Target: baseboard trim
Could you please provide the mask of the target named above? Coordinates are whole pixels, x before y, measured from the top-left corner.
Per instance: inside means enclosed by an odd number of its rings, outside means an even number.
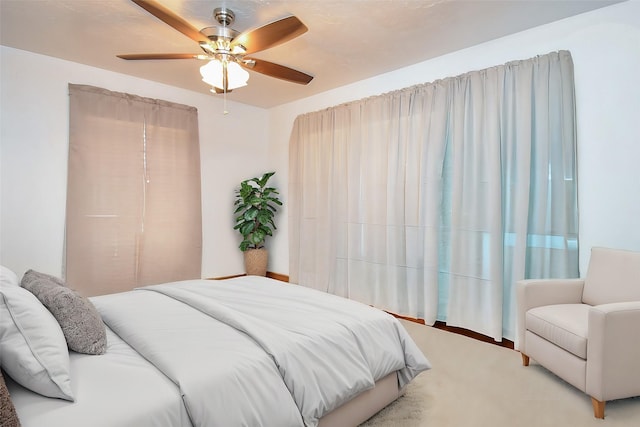
[[[390,314],[395,317],[401,319],[417,323],[424,325],[426,324],[424,320],[422,319],[410,317],[399,315],[395,313],[384,310],[389,314]]]
[[[247,275],[245,274],[239,274],[235,275],[226,276],[212,277],[205,279],[207,280],[223,280],[240,277],[245,276]]]
[[[433,326],[439,329],[455,333],[469,337],[474,339],[492,344],[511,349],[514,350],[514,342],[510,340],[503,338],[501,342],[497,342],[491,337],[464,328],[449,326],[444,322],[437,321]]]
[[[289,283],[289,276],[287,275],[267,271],[266,276],[266,277],[285,282]]]
[[[282,274],[268,271],[267,270],[266,277],[285,282],[289,282],[289,277],[290,276]],[[223,276],[207,278],[207,280],[222,280],[240,277],[246,276],[246,274],[235,274],[237,275]]]
[[[440,321],[436,321],[433,327],[450,332],[476,339],[477,340],[493,344],[514,350],[514,343],[508,339],[504,339],[500,342],[495,341],[493,338],[464,328],[449,326],[444,322]],[[397,318],[410,321],[424,325],[427,323],[423,319],[404,316],[392,312],[387,312]]]

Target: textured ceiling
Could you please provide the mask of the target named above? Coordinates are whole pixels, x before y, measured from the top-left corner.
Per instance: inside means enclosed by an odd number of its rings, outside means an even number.
[[[227,99],[266,108],[285,103],[530,28],[619,2],[615,0],[347,0],[340,1],[323,0],[158,0],[198,29],[214,25],[212,14],[214,8],[224,6],[233,10],[237,16],[232,28],[242,32],[294,14],[309,28],[308,32],[295,39],[252,56],[300,70],[315,77],[307,86],[287,82],[252,72],[248,85],[229,94]],[[200,80],[199,67],[204,63],[196,60],[128,61],[117,58],[116,54],[137,53],[202,53],[196,43],[159,20],[129,0],[0,0],[0,41],[2,45],[64,59],[208,94],[210,87]]]

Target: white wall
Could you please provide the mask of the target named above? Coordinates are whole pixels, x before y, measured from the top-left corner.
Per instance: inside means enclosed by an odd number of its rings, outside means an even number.
[[[0,46],[0,262],[20,274],[29,267],[55,274],[61,273],[64,228],[68,126],[67,83],[84,84],[192,105],[199,109],[202,168],[203,230],[203,277],[243,273],[241,253],[237,250],[238,237],[233,230],[232,206],[233,190],[241,180],[269,170],[277,171],[272,181],[281,191],[285,207],[277,218],[276,237],[268,241],[271,271],[288,274],[287,189],[289,135],[294,119],[299,114],[393,90],[560,49],[570,50],[574,58],[577,96],[581,271],[585,271],[590,246],[599,245],[640,250],[640,84],[640,1],[632,0],[473,47],[267,111],[231,102],[229,116],[222,116],[222,102],[216,98],[91,67]]]
[[[21,276],[25,270],[31,268],[59,276],[62,270],[68,146],[68,83],[83,84],[191,105],[198,109],[202,172],[203,236],[203,278],[243,273],[242,254],[237,248],[240,236],[233,229],[233,191],[240,181],[264,172],[267,144],[266,132],[268,115],[266,110],[229,102],[229,114],[224,116],[221,99],[83,65],[1,46],[0,51],[0,157],[0,263],[12,269]]]
[[[578,168],[580,227],[580,272],[585,274],[591,246],[604,246],[640,250],[640,0],[626,2],[539,27],[421,63],[270,110],[269,167],[278,171],[285,207],[287,197],[286,178],[288,171],[288,144],[293,122],[297,115],[354,100],[426,82],[563,49],[572,52],[575,68],[578,137]],[[272,244],[270,270],[288,273],[288,251],[287,214],[286,210],[279,217],[279,230]]]

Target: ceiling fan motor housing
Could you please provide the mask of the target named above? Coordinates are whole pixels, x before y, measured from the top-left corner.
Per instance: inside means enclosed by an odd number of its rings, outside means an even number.
[[[232,53],[230,50],[231,41],[241,33],[229,27],[235,20],[235,14],[230,9],[222,8],[216,8],[213,13],[214,18],[221,26],[216,26],[203,28],[200,32],[208,38],[211,42],[205,45],[201,42],[201,47],[207,52],[219,56],[224,56],[227,60],[226,56]]]
[[[228,26],[232,24],[235,20],[235,15],[233,11],[229,9],[221,7],[214,9],[213,16],[216,22],[223,26]]]
[[[222,39],[230,41],[236,37],[240,33],[237,31],[227,27],[214,26],[212,27],[206,27],[199,31],[208,38],[214,43],[220,39]]]

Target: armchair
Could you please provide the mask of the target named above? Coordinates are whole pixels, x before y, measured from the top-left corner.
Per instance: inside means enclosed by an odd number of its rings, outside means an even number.
[[[604,418],[606,401],[636,396],[640,396],[640,252],[593,247],[587,273],[583,279],[534,279],[518,281],[516,285],[517,311],[517,326],[516,348],[521,352],[523,365],[528,366],[531,358],[553,373],[590,396],[596,418]]]

